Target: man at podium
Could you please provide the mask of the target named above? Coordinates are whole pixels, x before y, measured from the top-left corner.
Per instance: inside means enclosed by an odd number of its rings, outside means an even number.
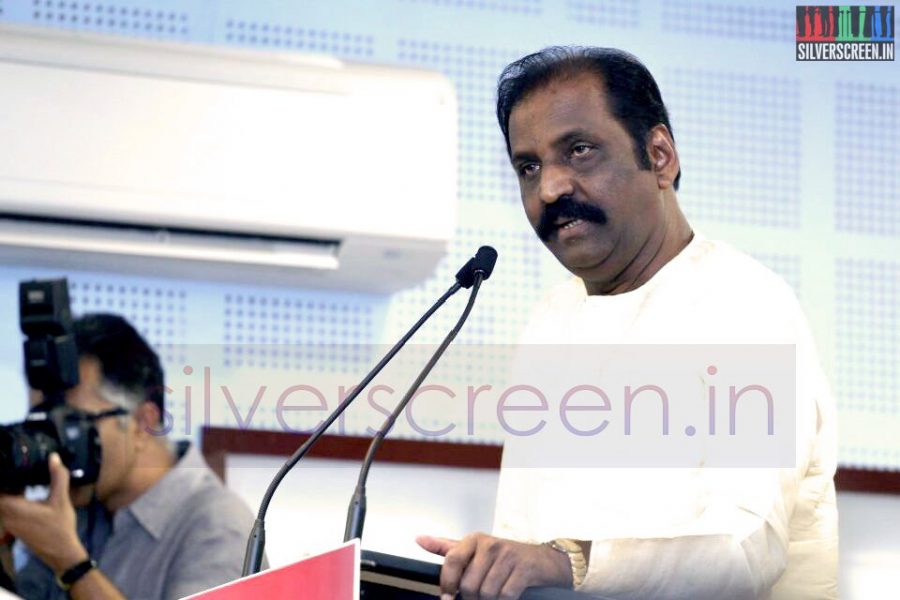
[[[796,348],[796,458],[794,468],[525,468],[520,456],[537,451],[528,437],[511,437],[505,445],[495,515],[495,535],[472,534],[459,541],[430,537],[419,538],[419,545],[446,558],[441,574],[441,593],[469,598],[518,598],[528,586],[561,586],[611,598],[727,598],[820,599],[837,597],[837,516],[833,478],[836,460],[835,407],[815,352],[813,340],[797,300],[783,280],[749,256],[694,231],[679,207],[677,195],[682,170],[666,108],[653,76],[636,58],[620,50],[599,48],[549,48],[508,65],[499,79],[497,114],[519,184],[525,212],[539,239],[575,277],[550,291],[533,314],[522,341],[529,344],[788,344]]]

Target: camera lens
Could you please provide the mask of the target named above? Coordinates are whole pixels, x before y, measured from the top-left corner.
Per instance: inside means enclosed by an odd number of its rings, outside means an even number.
[[[59,446],[54,436],[44,431],[44,423],[24,423],[0,428],[0,491],[16,493],[31,485],[45,485],[49,483],[48,459],[50,454],[59,450]]]

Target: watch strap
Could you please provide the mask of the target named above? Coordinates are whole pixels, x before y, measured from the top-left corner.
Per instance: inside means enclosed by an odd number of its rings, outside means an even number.
[[[573,587],[577,588],[582,585],[587,574],[587,564],[582,547],[579,543],[574,540],[565,538],[558,538],[545,543],[550,547],[560,552],[567,554],[571,565],[573,582]]]
[[[89,558],[74,565],[58,575],[56,579],[58,584],[64,591],[68,591],[75,583],[93,569],[97,567],[96,561],[91,558]]]

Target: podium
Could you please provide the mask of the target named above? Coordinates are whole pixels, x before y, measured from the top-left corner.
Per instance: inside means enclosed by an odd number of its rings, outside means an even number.
[[[360,600],[433,600],[440,597],[439,585],[440,565],[431,563],[362,549],[360,567]],[[598,600],[597,596],[589,596],[571,590],[555,588],[529,588],[520,599],[523,600]]]
[[[190,600],[292,600],[434,600],[440,597],[439,580],[441,565],[372,551],[360,551],[358,539],[337,548],[305,558],[295,563],[261,572],[191,596]],[[523,593],[522,600],[584,600],[597,598],[568,590],[548,588],[532,588]]]

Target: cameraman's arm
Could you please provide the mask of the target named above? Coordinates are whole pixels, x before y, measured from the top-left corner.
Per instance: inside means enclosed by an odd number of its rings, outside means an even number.
[[[33,554],[58,574],[87,559],[88,554],[78,537],[76,529],[76,514],[69,495],[69,473],[56,454],[52,454],[49,461],[50,479],[50,494],[44,502],[31,501],[20,496],[0,495],[0,517],[6,530],[24,543]],[[92,569],[71,587],[70,596],[76,599],[119,600],[125,598],[98,569]]]

